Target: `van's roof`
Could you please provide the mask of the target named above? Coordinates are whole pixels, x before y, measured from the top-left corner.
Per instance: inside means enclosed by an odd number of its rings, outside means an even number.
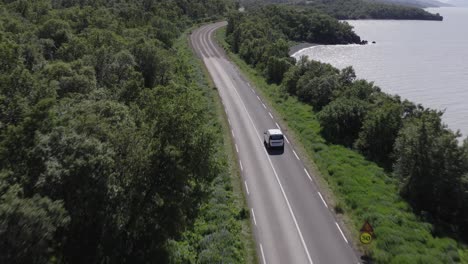
[[[282,133],[280,129],[270,129],[268,130],[270,135],[282,135]]]

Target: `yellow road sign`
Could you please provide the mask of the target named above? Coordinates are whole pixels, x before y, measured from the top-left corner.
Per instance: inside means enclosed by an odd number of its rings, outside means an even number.
[[[369,244],[372,240],[372,235],[368,232],[362,232],[360,236],[360,239],[361,243],[365,244]]]

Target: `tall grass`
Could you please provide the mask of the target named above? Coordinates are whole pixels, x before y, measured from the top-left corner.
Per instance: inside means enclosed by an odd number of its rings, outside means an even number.
[[[330,144],[324,140],[320,133],[320,125],[315,114],[310,106],[303,103],[283,92],[279,86],[266,83],[260,73],[248,65],[236,55],[228,51],[228,45],[225,41],[225,27],[216,33],[216,37],[219,43],[224,46],[230,57],[264,97],[283,119],[288,129],[304,148],[317,167],[320,175],[325,180],[335,196],[335,212],[345,214],[350,220],[349,228],[356,242],[358,238],[358,230],[366,219],[374,226],[375,236],[373,242],[368,246],[357,246],[363,251],[376,263],[468,263],[466,246],[458,244],[454,239],[434,237],[431,225],[422,221],[413,213],[411,208],[400,196],[398,192],[398,183],[381,168],[374,163],[367,160],[357,152],[342,146]]]

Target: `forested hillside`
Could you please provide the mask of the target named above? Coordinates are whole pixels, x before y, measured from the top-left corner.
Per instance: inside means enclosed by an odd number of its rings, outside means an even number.
[[[433,14],[424,10],[417,6],[410,6],[406,5],[402,2],[373,1],[367,0],[315,0],[311,1],[295,0],[243,0],[242,3],[249,8],[272,4],[278,4],[289,5],[306,9],[311,8],[319,10],[338,19],[390,19],[413,20],[443,20],[443,17],[438,14]]]
[[[328,64],[302,59],[296,63],[284,53],[271,53],[273,43],[262,39],[252,25],[263,23],[271,26],[268,35],[280,34],[287,40],[295,39],[286,32],[302,32],[304,23],[292,26],[286,31],[275,23],[279,19],[273,15],[263,16],[256,14],[242,14],[243,23],[233,23],[226,28],[226,39],[232,52],[236,53],[247,63],[261,72],[267,81],[274,84],[265,86],[265,91],[284,113],[286,119],[297,127],[302,136],[301,141],[308,146],[323,175],[332,184],[341,203],[335,208],[337,212],[346,211],[360,226],[365,219],[375,224],[375,242],[368,253],[376,263],[447,263],[460,262],[463,245],[468,239],[468,230],[466,226],[468,219],[468,139],[459,145],[459,133],[451,131],[441,120],[442,113],[385,93],[371,82],[357,79],[354,70],[350,67],[340,70]],[[270,67],[276,70],[273,75],[268,65],[271,61],[285,62],[283,67]],[[256,48],[255,56],[246,56],[245,51],[252,46]],[[314,36],[324,31],[311,28],[309,35]],[[261,58],[257,61],[252,61],[248,58]],[[260,68],[259,63],[267,65]]]
[[[8,1],[0,1],[0,263],[161,263],[171,261],[209,263],[218,262],[221,256],[230,263],[243,261],[243,244],[239,240],[240,233],[236,208],[231,208],[230,182],[222,147],[220,127],[207,92],[211,88],[198,80],[182,33],[195,22],[215,19],[232,7],[224,0],[192,0],[80,1],[66,0]],[[212,214],[215,207],[222,217]],[[195,220],[197,228],[190,234]],[[225,248],[217,247],[224,242]],[[222,208],[217,201],[223,201]]]
[[[382,2],[373,2],[361,0],[318,0],[316,1],[308,2],[307,6],[310,6],[318,9],[338,19],[390,19],[413,20],[443,20],[443,17],[438,14],[432,14],[420,8],[394,4],[390,4]]]

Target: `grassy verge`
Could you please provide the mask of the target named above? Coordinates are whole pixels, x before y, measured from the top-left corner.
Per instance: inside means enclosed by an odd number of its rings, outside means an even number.
[[[256,250],[252,232],[245,198],[243,192],[239,169],[237,165],[237,159],[230,136],[227,120],[217,92],[203,64],[191,50],[188,39],[188,31],[179,38],[175,46],[180,58],[184,58],[191,69],[191,75],[203,93],[211,115],[213,128],[217,131],[218,149],[218,157],[220,172],[211,187],[209,198],[203,205],[192,229],[185,232],[180,240],[169,242],[171,254],[171,263],[257,263]]]
[[[312,108],[283,92],[279,86],[267,84],[259,72],[249,66],[235,54],[229,52],[225,40],[225,28],[217,32],[216,37],[218,41],[225,49],[232,60],[276,111],[283,121],[283,125],[303,149],[314,167],[320,176],[318,181],[322,188],[332,190],[328,197],[332,199],[333,208],[338,215],[346,215],[345,219],[352,238],[354,238],[355,244],[360,250],[366,253],[377,263],[439,263],[466,262],[466,250],[454,240],[446,238],[437,238],[432,235],[432,226],[427,223],[420,221],[406,202],[402,200],[398,193],[398,184],[384,170],[354,151],[338,145],[329,144],[320,136],[320,125]],[[358,239],[358,231],[366,219],[374,226],[375,234],[375,240],[368,246],[363,246],[357,243]]]

